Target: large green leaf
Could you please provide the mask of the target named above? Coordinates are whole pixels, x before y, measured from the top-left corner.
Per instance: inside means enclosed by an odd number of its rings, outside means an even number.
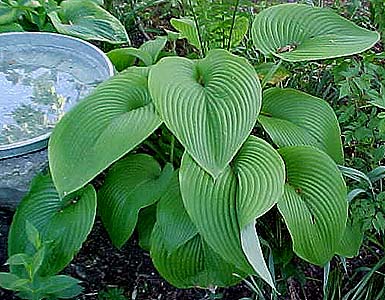
[[[132,68],[123,73],[116,76],[97,87],[94,92],[63,117],[54,130],[49,142],[49,154],[50,166],[54,182],[60,194],[64,195],[75,191],[86,184],[102,171],[130,151],[144,140],[161,124],[161,120],[156,113],[147,89],[147,68]]]
[[[238,283],[240,279],[233,274],[244,275],[232,265],[226,262],[207,245],[199,234],[195,226],[191,221],[183,205],[179,186],[178,173],[176,172],[169,187],[158,203],[157,216],[157,221],[154,228],[152,236],[152,241],[151,254],[154,264],[163,277],[175,286],[182,288],[197,287],[206,288],[214,286],[227,286]]]
[[[343,164],[344,159],[341,138],[341,133],[337,118],[333,110],[327,102],[323,100],[302,92],[292,89],[271,88],[263,92],[263,104],[261,113],[259,117],[259,121],[272,139],[274,143],[281,147],[285,146],[308,145],[317,147],[329,154],[337,163]]]
[[[97,40],[112,43],[127,43],[129,40],[127,33],[123,25],[115,17],[91,0],[66,0],[61,3],[58,11],[54,11],[48,14],[57,31],[61,33],[78,37],[87,40]]]
[[[284,218],[293,240],[293,247],[297,255],[310,262],[321,266],[325,265],[335,254],[345,230],[347,215],[346,187],[342,175],[334,161],[325,153],[318,149],[308,146],[283,147],[279,151],[285,161],[287,172],[287,181],[284,194],[278,204],[278,208]]]
[[[255,46],[265,55],[272,54],[287,61],[301,61],[331,58],[346,56],[362,52],[370,48],[378,41],[380,37],[378,33],[361,28],[329,9],[321,8],[307,5],[293,4],[284,4],[274,6],[264,10],[256,16],[252,28],[252,35]]]
[[[92,228],[96,212],[96,194],[92,186],[89,185],[72,196],[71,199],[62,200],[59,196],[49,175],[38,175],[33,182],[29,194],[23,199],[16,212],[10,230],[8,242],[8,250],[9,256],[19,253],[27,253],[32,254],[32,246],[28,240],[26,229],[26,221],[30,222],[40,232],[42,241],[54,241],[51,250],[45,259],[42,266],[39,271],[42,276],[53,275],[60,271],[71,261],[82,245]]]
[[[265,276],[268,272],[266,265],[257,265],[253,262],[263,260],[263,257],[251,257],[261,255],[256,243],[254,252],[250,250],[248,239],[257,239],[249,231],[256,218],[268,211],[279,199],[283,193],[285,175],[283,162],[279,155],[269,144],[262,140],[254,137],[249,137],[234,160],[216,180],[211,177],[186,153],[183,158],[180,173],[181,190],[185,207],[189,215],[208,245],[224,259],[246,273],[256,273],[272,286],[271,276]],[[253,272],[249,262],[255,267]],[[242,249],[242,245],[247,246]]]
[[[184,58],[174,57],[162,59],[158,64],[151,69],[149,79],[149,88],[156,107],[168,128],[172,131],[193,158],[197,161],[200,166],[215,178],[224,170],[247,138],[255,124],[255,119],[259,112],[261,103],[261,88],[254,69],[245,59],[235,56],[224,50],[213,50],[202,60],[191,60]]]
[[[151,205],[157,201],[166,189],[172,176],[173,170],[172,165],[167,165],[162,173],[159,163],[149,155],[141,154],[131,155],[115,164],[108,173],[104,183],[98,194],[98,210],[105,226],[114,245],[119,248],[123,246],[132,234],[137,223],[139,211],[143,208]]]

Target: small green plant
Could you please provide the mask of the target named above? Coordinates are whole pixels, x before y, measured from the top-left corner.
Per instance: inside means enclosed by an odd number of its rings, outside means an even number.
[[[345,163],[338,121],[332,109],[324,100],[294,89],[271,88],[263,90],[254,67],[245,59],[222,49],[206,49],[200,41],[201,58],[193,59],[175,56],[158,59],[166,40],[159,38],[138,49],[130,48],[114,50],[108,54],[122,72],[100,85],[93,93],[62,118],[49,140],[49,158],[51,174],[37,178],[28,197],[21,204],[12,225],[10,255],[17,253],[16,248],[26,248],[14,239],[23,234],[20,224],[27,219],[56,243],[54,265],[47,267],[50,272],[61,270],[72,258],[91,229],[97,208],[114,245],[119,248],[125,244],[137,226],[141,245],[149,250],[155,266],[166,280],[179,288],[200,287],[210,289],[235,284],[249,275],[258,275],[275,291],[274,277],[265,261],[255,221],[276,206],[290,232],[294,253],[307,261],[322,266],[326,265],[335,254],[345,253],[346,240],[349,236],[347,190],[338,164]],[[379,40],[378,34],[359,27],[330,11],[305,5],[288,4],[275,6],[261,12],[255,17],[251,30],[254,46],[263,55],[286,61],[297,62],[346,56],[365,51]],[[90,182],[109,167],[102,187],[96,193]],[[222,47],[231,49],[233,34],[229,34]],[[251,134],[257,123],[263,134]],[[132,56],[141,60],[133,66]],[[47,213],[39,213],[44,208]]]
[[[124,290],[119,288],[108,288],[107,290],[103,291],[98,294],[98,300],[128,300],[124,294]]]
[[[383,189],[383,180],[385,177],[385,167],[379,166],[366,174],[352,168],[343,168],[343,171],[346,176],[354,180],[351,190],[348,195],[352,217],[355,223],[357,223],[361,225],[362,232],[368,231],[366,232],[376,233],[381,237],[385,231],[385,193]]]
[[[125,29],[117,19],[101,7],[104,1],[92,0],[67,0],[63,1],[51,0],[47,1],[43,0],[0,0],[0,32],[23,31],[44,31],[57,32],[78,37],[87,40],[94,40],[105,41],[111,43],[128,43],[129,39]]]
[[[175,18],[171,19],[171,23],[176,30],[180,33],[180,38],[186,38],[190,44],[197,48],[203,56],[211,49],[216,49],[218,48],[230,50],[237,46],[241,43],[248,31],[251,15],[251,8],[253,5],[250,0],[227,0],[223,1],[213,0],[185,0],[182,1],[188,16],[178,19]]]
[[[0,286],[5,289],[15,291],[20,298],[33,300],[48,299],[71,299],[81,293],[82,289],[79,285],[79,281],[71,277],[63,275],[42,276],[39,272],[44,260],[47,258],[47,254],[50,250],[51,245],[51,241],[42,241],[39,232],[31,223],[27,221],[25,231],[27,234],[31,249],[28,253],[20,253],[12,255],[7,262],[11,269],[11,273],[0,273]]]
[[[370,5],[370,9],[371,15],[372,20],[377,27],[380,32],[382,36],[382,40],[384,43],[385,37],[385,3],[381,0],[371,0],[369,1]]]

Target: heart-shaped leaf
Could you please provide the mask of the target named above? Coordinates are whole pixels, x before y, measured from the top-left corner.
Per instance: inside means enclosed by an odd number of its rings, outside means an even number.
[[[285,178],[284,165],[279,155],[269,144],[262,140],[254,137],[249,137],[230,166],[215,180],[201,168],[188,154],[184,155],[181,166],[180,175],[181,190],[185,207],[189,215],[208,245],[224,259],[246,273],[256,273],[272,286],[272,278],[263,275],[269,274],[265,263],[253,271],[249,263],[250,255],[261,255],[259,251],[252,252],[247,249],[247,256],[241,244],[249,245],[248,241],[242,238],[256,238],[246,232],[250,223],[254,224],[255,219],[267,212],[282,196]],[[263,258],[252,258],[252,261],[263,260]]]
[[[151,69],[149,79],[149,88],[156,107],[166,125],[178,139],[198,164],[215,178],[224,170],[247,138],[255,124],[255,118],[259,113],[261,102],[261,88],[254,69],[245,59],[237,57],[224,50],[212,50],[204,59],[195,61],[184,58],[174,57],[162,59],[158,64]]]
[[[278,204],[278,208],[285,220],[293,241],[293,248],[297,255],[310,262],[321,266],[325,265],[335,254],[345,230],[348,208],[346,199],[347,195],[346,187],[342,175],[334,161],[325,153],[318,149],[308,146],[283,147],[279,151],[285,161],[287,172],[287,181],[284,194]]]
[[[207,288],[213,286],[227,286],[235,284],[241,280],[232,273],[244,275],[232,265],[226,262],[207,245],[199,234],[195,226],[191,221],[183,205],[179,186],[178,173],[176,172],[167,191],[161,198],[158,204],[157,213],[157,221],[154,228],[152,236],[151,256],[156,267],[163,277],[176,287],[183,288],[196,287]]]
[[[8,242],[8,250],[9,256],[19,253],[23,253],[32,254],[33,248],[27,237],[26,226],[27,221],[37,228],[43,242],[53,241],[51,251],[45,257],[43,264],[40,268],[39,275],[44,276],[53,275],[62,270],[73,258],[78,251],[88,235],[93,225],[96,212],[96,194],[92,186],[89,185],[73,195],[71,199],[62,200],[59,196],[49,175],[38,175],[33,182],[29,194],[23,199],[18,208],[14,217],[10,230]]]
[[[258,119],[275,144],[279,147],[301,145],[309,145],[317,147],[331,156],[337,163],[342,164],[344,160],[341,137],[341,133],[337,118],[333,110],[327,102],[323,100],[302,92],[292,89],[271,88],[263,92],[263,104],[261,113]]]
[[[98,193],[98,209],[104,225],[107,230],[114,245],[119,248],[123,246],[132,234],[137,223],[139,211],[143,208],[151,205],[157,201],[164,192],[168,185],[174,170],[171,165],[167,165],[162,173],[159,163],[149,155],[141,154],[131,155],[115,164],[109,171],[102,187]]]
[[[161,120],[156,113],[147,88],[147,68],[132,68],[114,77],[97,87],[94,92],[63,117],[54,129],[49,142],[49,160],[53,179],[60,194],[65,195],[78,189],[86,184],[102,171],[134,148],[150,135],[161,124]]]
[[[287,61],[301,61],[314,60],[346,56],[362,52],[370,48],[378,41],[380,37],[378,33],[364,29],[345,19],[329,9],[321,8],[308,5],[294,4],[283,4],[274,6],[264,10],[256,16],[252,28],[252,35],[255,46],[265,55],[271,54]]]
[[[120,21],[93,1],[89,0],[68,0],[61,2],[59,11],[53,11],[48,14],[57,31],[61,33],[78,37],[87,40],[97,40],[112,43],[128,43],[129,39],[126,30]]]

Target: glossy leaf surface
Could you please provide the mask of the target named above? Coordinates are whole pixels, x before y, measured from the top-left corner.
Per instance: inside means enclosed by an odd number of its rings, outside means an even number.
[[[189,217],[183,205],[179,187],[178,175],[176,172],[167,191],[158,203],[157,216],[157,221],[154,228],[152,236],[152,241],[151,254],[154,264],[163,277],[176,287],[183,288],[196,287],[207,288],[211,286],[229,286],[237,283],[240,279],[234,276],[233,273],[244,275],[232,265],[226,262],[208,246],[199,234],[195,226]]]
[[[284,60],[291,61],[301,61],[314,60],[347,56],[365,51],[373,46],[379,39],[379,33],[364,29],[347,20],[331,10],[308,5],[296,4],[283,4],[274,6],[264,10],[257,15],[252,26],[252,35],[255,46],[265,55],[272,54]]]
[[[28,240],[26,229],[26,221],[30,222],[37,229],[41,236],[43,242],[53,242],[49,253],[43,262],[41,269],[41,275],[52,275],[62,270],[73,258],[78,251],[88,235],[93,225],[96,212],[96,194],[92,186],[89,185],[75,194],[71,199],[61,200],[49,175],[38,175],[33,182],[29,194],[23,199],[16,212],[10,229],[8,251],[9,256],[19,253],[32,253],[32,246]]]
[[[323,100],[305,93],[292,89],[270,88],[263,93],[263,102],[262,111],[258,119],[275,144],[280,147],[302,145],[308,145],[317,147],[331,156],[338,164],[343,164],[343,153],[341,137],[341,133],[337,118],[333,110],[327,102]]]
[[[259,269],[251,269],[248,259],[252,252],[247,250],[248,257],[243,252],[241,240],[241,231],[270,209],[282,196],[285,178],[283,161],[275,150],[263,140],[250,136],[230,166],[215,180],[208,174],[186,153],[183,158],[180,173],[181,190],[185,207],[189,215],[208,245],[224,259],[246,273],[252,273],[256,272],[263,277]],[[271,277],[264,280],[271,284]],[[255,250],[254,255],[261,253]],[[242,243],[247,244],[246,239]]]
[[[148,155],[141,154],[130,155],[116,163],[109,171],[103,185],[98,193],[98,209],[104,225],[107,230],[114,245],[119,248],[123,246],[132,234],[136,225],[138,218],[138,214],[140,210],[155,203],[164,192],[168,185],[174,170],[171,165],[167,165],[163,171],[157,161]]]
[[[294,146],[283,148],[279,150],[286,164],[287,178],[284,195],[278,203],[278,208],[284,218],[292,238],[294,250],[298,256],[312,263],[323,266],[332,258],[336,251],[345,230],[347,215],[346,187],[342,175],[337,166],[327,154],[315,148],[308,146]]]
[[[248,63],[245,59],[237,57],[223,50],[212,50],[205,59],[195,61],[178,57],[164,58],[150,70],[149,83],[150,91],[157,109],[165,123],[199,165],[214,177],[218,177],[221,172],[225,169],[249,135],[255,123],[255,119],[259,112],[261,103],[261,88],[254,69]]]
[[[119,159],[138,145],[160,126],[161,121],[156,113],[147,88],[147,68],[132,68],[123,73],[116,76],[98,86],[92,94],[82,101],[73,109],[62,118],[53,131],[49,143],[49,153],[50,167],[55,184],[60,193],[64,195],[77,190],[86,184],[102,171]]]
[[[61,3],[58,11],[53,11],[48,14],[57,31],[61,33],[78,37],[87,40],[97,40],[112,43],[125,43],[129,42],[127,33],[120,21],[93,1],[89,0],[66,0]]]

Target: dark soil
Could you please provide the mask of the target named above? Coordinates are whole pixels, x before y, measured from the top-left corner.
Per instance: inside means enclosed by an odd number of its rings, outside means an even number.
[[[97,219],[95,226],[81,250],[75,258],[62,273],[70,275],[82,281],[84,292],[75,300],[97,300],[100,292],[112,288],[119,288],[124,290],[124,295],[131,300],[203,300],[215,299],[238,300],[254,296],[249,288],[244,284],[226,289],[219,289],[216,294],[217,298],[209,294],[207,290],[197,289],[180,290],[172,286],[162,279],[154,267],[149,254],[139,247],[135,236],[120,250],[113,247],[101,222]],[[322,300],[322,291],[323,269],[307,264],[295,257],[294,263],[298,269],[307,279],[302,286],[295,277],[291,277],[286,281],[287,294],[281,296],[279,300]],[[6,250],[6,244],[9,227],[12,220],[12,212],[0,210],[0,271],[8,271],[8,267],[4,265],[7,257]],[[357,258],[347,261],[349,274],[346,276],[351,276],[355,268],[373,264],[378,259],[363,250]],[[14,300],[18,299],[13,293],[0,288],[0,300]],[[348,280],[348,284],[343,287],[345,291],[353,287],[355,283]]]

